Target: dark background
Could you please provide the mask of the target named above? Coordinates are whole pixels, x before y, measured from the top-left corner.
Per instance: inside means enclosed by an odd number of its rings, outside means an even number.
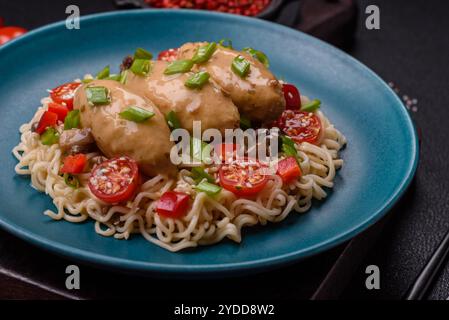
[[[360,237],[358,242],[343,245],[326,253],[287,268],[249,277],[236,279],[195,281],[194,290],[187,295],[182,293],[175,297],[186,299],[220,297],[269,298],[310,298],[335,262],[347,257],[339,271],[329,284],[341,283],[337,294],[328,296],[344,299],[400,299],[421,270],[449,227],[449,173],[448,169],[449,145],[446,138],[449,132],[449,79],[448,74],[449,40],[447,34],[449,30],[449,1],[441,0],[426,1],[422,0],[357,0],[358,16],[355,31],[346,35],[348,40],[341,47],[348,53],[361,61],[377,73],[387,82],[393,82],[400,90],[400,96],[405,95],[418,99],[418,111],[410,113],[422,135],[420,162],[416,177],[409,190],[394,210],[371,231]],[[71,297],[72,293],[63,291],[65,277],[64,269],[70,262],[46,253],[0,231],[0,298],[43,298],[64,295]],[[82,282],[86,287],[80,297],[110,297],[125,296],[170,297],[172,285],[180,286],[191,283],[173,280],[155,280],[130,277],[88,267],[82,267]],[[69,4],[79,4],[82,14],[92,13],[116,9],[110,0],[72,1],[12,1],[0,0],[0,14],[8,24],[21,26],[30,29],[52,22],[65,19],[65,7]],[[432,299],[446,299],[449,295],[449,264],[447,260],[442,271],[433,284],[427,298]],[[381,273],[381,289],[368,291],[365,287],[365,267],[371,264],[379,265]],[[371,4],[379,5],[381,16],[381,30],[367,30],[365,26],[365,7]],[[111,279],[123,289],[121,294],[111,286]],[[356,255],[352,256],[347,252],[358,247]]]
[[[424,1],[387,0],[383,1],[359,1],[361,9],[368,4],[377,4],[381,11],[381,31],[367,31],[361,24],[357,31],[355,44],[348,52],[377,72],[386,81],[394,81],[400,88],[402,93],[417,98],[419,110],[412,115],[421,133],[422,138],[419,168],[412,188],[403,200],[406,204],[403,210],[399,210],[391,217],[378,244],[373,248],[366,259],[366,264],[378,264],[382,273],[382,289],[378,291],[364,291],[361,283],[364,279],[356,277],[347,291],[345,297],[382,298],[399,298],[421,269],[449,227],[449,176],[448,169],[449,145],[447,139],[449,132],[449,88],[448,65],[449,43],[448,39],[449,23],[447,16],[449,9],[449,1]],[[449,295],[449,265],[446,261],[443,271],[431,290],[429,299],[446,299]],[[363,275],[360,271],[355,275]]]

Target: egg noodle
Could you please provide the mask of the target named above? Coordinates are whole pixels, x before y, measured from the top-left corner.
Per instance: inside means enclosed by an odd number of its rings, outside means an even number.
[[[160,174],[144,182],[133,200],[123,205],[111,205],[103,202],[92,195],[87,184],[90,173],[79,174],[80,187],[74,189],[66,184],[63,177],[59,174],[62,163],[63,151],[57,143],[49,146],[41,144],[39,135],[31,130],[32,124],[39,120],[51,101],[49,97],[41,100],[42,105],[37,111],[31,121],[20,127],[21,141],[12,151],[19,162],[14,169],[18,175],[30,175],[32,186],[38,190],[50,195],[57,210],[46,210],[44,214],[55,220],[63,220],[79,223],[91,218],[95,221],[95,231],[102,236],[112,236],[118,239],[127,239],[134,233],[139,233],[147,240],[170,251],[174,252],[190,247],[213,244],[227,238],[239,243],[242,239],[241,231],[244,226],[264,225],[268,222],[281,222],[292,210],[301,213],[307,211],[311,206],[313,198],[320,200],[327,196],[325,188],[333,188],[336,170],[342,166],[343,160],[339,158],[339,151],[346,143],[346,139],[330,122],[321,111],[315,111],[322,124],[322,133],[320,145],[315,145],[305,142],[295,145],[300,159],[301,177],[288,184],[284,184],[278,175],[270,175],[268,183],[256,197],[251,199],[238,197],[224,188],[218,195],[212,197],[203,192],[196,192],[195,183],[188,168],[180,168],[177,180],[170,179],[166,176]],[[157,201],[165,191],[173,190],[190,194],[193,200],[190,210],[183,218],[175,219],[162,217],[156,213]],[[213,164],[206,169],[211,176],[218,171],[218,167]],[[88,159],[103,156],[98,152],[86,154]]]

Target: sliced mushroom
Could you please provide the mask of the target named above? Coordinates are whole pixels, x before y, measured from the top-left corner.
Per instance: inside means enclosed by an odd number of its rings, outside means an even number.
[[[59,141],[59,145],[64,151],[68,151],[69,154],[76,153],[87,152],[93,145],[95,141],[91,133],[91,129],[87,128],[81,129],[75,129],[65,130],[61,133]]]

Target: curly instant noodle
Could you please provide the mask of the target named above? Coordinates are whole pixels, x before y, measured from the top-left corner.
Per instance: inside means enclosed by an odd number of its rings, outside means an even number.
[[[313,199],[321,200],[327,196],[326,188],[333,188],[336,171],[342,166],[343,160],[339,158],[339,151],[346,143],[346,139],[331,123],[320,110],[315,112],[321,121],[322,133],[319,146],[305,142],[295,144],[302,174],[300,178],[286,184],[275,174],[270,175],[264,189],[253,198],[240,198],[224,188],[217,196],[212,197],[203,192],[198,192],[194,187],[196,183],[193,179],[189,168],[181,168],[176,179],[159,174],[144,182],[133,199],[121,205],[111,205],[103,202],[94,196],[87,185],[89,174],[85,173],[78,175],[80,186],[76,189],[66,184],[60,173],[62,163],[63,151],[59,144],[47,145],[42,144],[39,135],[32,131],[32,124],[39,120],[51,100],[45,97],[31,121],[20,127],[21,141],[12,151],[19,162],[14,169],[18,175],[30,175],[32,185],[38,190],[50,195],[57,210],[47,210],[44,214],[55,220],[64,220],[75,223],[82,222],[89,218],[95,220],[95,231],[102,236],[112,236],[118,239],[127,239],[134,233],[140,234],[150,242],[173,252],[200,245],[210,245],[227,238],[237,242],[242,242],[242,227],[283,221],[292,210],[301,213],[310,209]],[[178,219],[163,217],[156,212],[157,201],[163,193],[170,190],[186,193],[193,199],[189,210],[186,215]],[[218,168],[213,164],[206,169],[209,174],[216,175]],[[103,155],[98,151],[86,154],[89,160]]]

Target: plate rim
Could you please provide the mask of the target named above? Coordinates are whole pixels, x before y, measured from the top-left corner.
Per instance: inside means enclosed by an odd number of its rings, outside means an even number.
[[[402,196],[408,188],[415,175],[419,160],[419,146],[417,133],[414,123],[405,107],[399,98],[385,82],[384,80],[368,67],[342,50],[319,39],[294,29],[268,21],[242,16],[197,10],[151,9],[128,11],[124,10],[86,15],[80,18],[80,23],[89,20],[99,20],[111,17],[134,15],[168,15],[209,17],[214,16],[222,19],[253,24],[272,28],[291,34],[301,34],[307,42],[311,42],[337,55],[346,62],[352,65],[380,84],[390,92],[395,105],[399,105],[402,117],[412,137],[411,146],[412,157],[401,182],[383,205],[360,223],[347,230],[307,248],[265,258],[241,262],[210,264],[196,264],[192,265],[159,263],[148,261],[138,261],[130,259],[114,257],[55,242],[26,229],[9,221],[0,215],[0,227],[10,233],[38,247],[56,254],[89,264],[104,266],[124,271],[137,271],[143,273],[184,274],[188,275],[199,274],[213,274],[217,276],[232,273],[277,268],[309,257],[328,250],[352,238],[365,230],[386,215]],[[40,34],[64,25],[66,21],[62,20],[35,29],[7,43],[0,47],[0,54],[27,40]]]

